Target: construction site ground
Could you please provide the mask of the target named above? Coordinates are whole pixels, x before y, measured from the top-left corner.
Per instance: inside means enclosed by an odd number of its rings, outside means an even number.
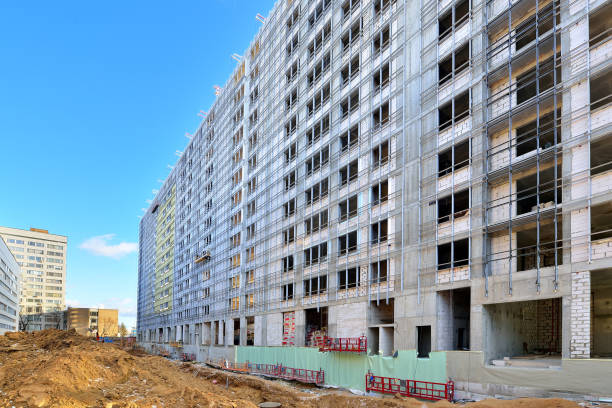
[[[510,408],[519,407],[550,408],[571,408],[587,405],[561,399],[538,399],[520,398],[513,400],[486,400],[464,404],[453,404],[443,401],[433,403],[395,396],[378,397],[353,395],[345,391],[260,378],[252,375],[228,373],[198,364],[173,361],[162,357],[149,355],[138,349],[124,349],[117,345],[96,342],[71,331],[47,330],[33,333],[8,333],[0,338],[0,407],[59,407],[66,408],[89,407],[117,408],[122,407],[172,408],[189,407],[257,407],[264,402],[278,402],[283,407],[351,407],[401,407],[422,408],[431,407]]]

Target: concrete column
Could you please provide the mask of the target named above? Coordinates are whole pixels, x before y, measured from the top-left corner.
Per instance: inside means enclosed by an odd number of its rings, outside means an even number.
[[[216,323],[214,320],[212,323],[211,321],[210,334],[210,343],[213,347],[217,342],[216,343],[215,339],[218,339],[218,335],[216,327]]]
[[[224,343],[226,346],[235,344],[234,343],[234,320],[230,318],[230,319],[226,320],[225,323],[225,343]]]
[[[266,315],[255,315],[255,322],[254,345],[257,346],[263,346],[267,345],[266,340]]]
[[[572,273],[571,282],[571,290],[570,345],[570,358],[590,358],[591,331],[590,328],[591,323],[590,288],[590,271]]]
[[[296,328],[295,335],[295,346],[301,347],[305,347],[305,310],[295,310],[295,324]]]
[[[246,317],[241,317],[240,320],[240,343],[238,343],[242,346],[246,346],[247,342],[247,321]]]
[[[225,332],[224,330],[225,324],[223,320],[219,320],[218,323],[219,323],[218,338],[218,344],[220,345],[224,345]]]

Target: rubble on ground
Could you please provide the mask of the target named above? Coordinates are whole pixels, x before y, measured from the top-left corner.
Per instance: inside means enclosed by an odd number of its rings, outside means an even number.
[[[91,407],[114,408],[179,408],[183,407],[256,408],[262,402],[278,402],[283,407],[316,408],[331,407],[348,408],[371,407],[406,407],[413,408],[463,406],[473,408],[578,408],[577,404],[561,399],[546,399],[488,400],[462,405],[454,405],[447,402],[427,403],[407,398],[354,396],[342,391],[303,387],[299,388],[285,382],[268,380],[254,376],[228,373],[196,364],[175,362],[162,357],[149,355],[137,349],[125,350],[113,344],[98,343],[73,331],[46,330],[33,333],[8,333],[0,338],[0,407],[51,407],[72,408]]]

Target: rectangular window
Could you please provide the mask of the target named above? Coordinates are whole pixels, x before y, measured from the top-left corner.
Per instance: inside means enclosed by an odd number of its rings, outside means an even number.
[[[308,218],[304,221],[306,234],[311,234],[327,227],[328,223],[328,210],[326,209],[317,214],[313,216]]]
[[[442,177],[445,175],[464,167],[468,166],[470,161],[469,150],[469,140],[458,144],[438,154],[438,177]]]
[[[389,102],[387,101],[379,106],[379,107],[373,110],[372,115],[372,125],[374,130],[378,130],[384,127],[389,124],[390,120],[390,113]]]
[[[469,67],[470,59],[469,42],[463,46],[453,51],[450,55],[438,63],[439,77],[439,85],[442,85],[462,73]]]
[[[469,90],[457,96],[452,100],[443,105],[438,109],[439,125],[439,131],[441,131],[468,117],[470,113],[470,105]]]
[[[377,244],[388,241],[387,240],[388,221],[389,220],[385,219],[371,224],[370,231],[370,238],[371,244]]]
[[[341,102],[340,107],[340,113],[343,118],[347,117],[351,113],[352,113],[359,108],[359,91],[358,89],[354,91]]]
[[[342,68],[341,73],[341,80],[342,86],[346,86],[347,84],[359,74],[360,66],[360,56],[361,55],[357,54]]]
[[[294,62],[286,72],[286,76],[287,84],[291,84],[297,77],[299,73],[299,59]]]
[[[310,296],[318,294],[322,294],[326,292],[327,288],[327,275],[316,277],[309,279],[303,281],[304,291],[304,296]]]
[[[390,78],[390,74],[389,63],[386,63],[379,69],[374,72],[372,76],[373,91],[376,93],[385,88],[389,84]]]
[[[347,52],[351,45],[358,41],[361,35],[362,19],[357,20],[343,35],[341,39],[342,47],[342,52]]]
[[[314,155],[308,159],[307,159],[305,164],[306,168],[306,173],[309,177],[313,172],[317,171],[324,166],[328,164],[329,160],[329,146],[326,146]]]
[[[321,89],[314,93],[312,99],[307,104],[307,108],[308,116],[312,116],[315,113],[329,100],[330,96],[330,83],[326,83]]]
[[[321,0],[317,5],[315,9],[310,15],[308,20],[309,24],[309,28],[313,28],[315,24],[319,21],[329,7],[331,3],[331,0]]]
[[[305,191],[305,195],[306,205],[312,204],[327,196],[329,187],[327,177],[311,187]]]
[[[290,256],[285,257],[282,259],[283,267],[283,272],[287,272],[295,270],[294,269],[294,259],[293,255],[288,255]]]
[[[285,191],[288,191],[296,185],[296,172],[295,170],[291,172],[286,176],[284,178]]]
[[[330,128],[330,115],[328,114],[323,117],[309,129],[307,130],[306,135],[306,143],[308,147],[320,140],[320,138],[328,133]]]
[[[292,161],[296,159],[297,155],[297,142],[295,142],[289,146],[285,151],[284,153],[285,157],[285,164],[289,164]]]
[[[283,241],[284,245],[287,245],[291,243],[295,242],[295,238],[296,232],[295,226],[293,226],[283,231]]]
[[[352,268],[349,268],[345,270],[337,272],[338,282],[338,289],[342,290],[359,286],[360,282],[360,277],[357,266]]]
[[[299,43],[299,33],[295,34],[289,44],[287,45],[286,50],[286,54],[287,58],[291,57],[296,50],[298,49]]]
[[[298,90],[296,86],[285,99],[285,107],[286,111],[290,111],[292,109],[298,104]]]
[[[357,250],[357,231],[353,231],[339,237],[338,238],[338,246],[339,250],[338,255],[344,255],[353,252]]]
[[[339,136],[340,148],[341,152],[344,152],[358,145],[359,139],[359,126],[357,123],[344,133]]]
[[[372,158],[373,168],[377,168],[385,164],[389,161],[389,141],[385,141],[372,149]]]
[[[359,171],[358,168],[358,159],[355,159],[347,165],[339,169],[339,181],[341,187],[357,179]]]
[[[284,301],[288,300],[293,299],[294,288],[294,284],[290,283],[282,286],[282,300]]]
[[[438,211],[438,224],[443,223],[466,215],[469,209],[469,189],[465,189],[465,190],[457,192],[451,195],[438,199],[437,207]]]
[[[297,129],[297,115],[294,115],[285,125],[285,137],[289,137],[295,133]]]
[[[308,84],[309,88],[313,87],[321,77],[321,76],[329,70],[331,63],[331,55],[328,51],[314,66],[310,71],[307,76]]]
[[[385,27],[373,37],[373,57],[375,57],[379,54],[384,51],[389,47],[390,39],[390,29],[388,25]]]
[[[308,47],[309,54],[309,58],[313,58],[322,48],[325,43],[331,38],[331,19],[324,26],[317,34],[313,40],[310,43]]]
[[[442,41],[451,35],[452,31],[458,28],[469,19],[469,0],[460,0],[452,6],[450,10],[438,19],[439,33],[438,35],[439,41]]]
[[[358,196],[357,194],[345,200],[344,200],[339,203],[339,207],[340,221],[344,221],[357,215],[358,211]]]
[[[384,259],[386,260],[381,260],[370,264],[370,269],[371,273],[370,278],[371,283],[379,283],[386,282],[388,278],[388,260]]]
[[[283,205],[284,213],[284,217],[287,218],[292,215],[295,214],[296,208],[296,199],[294,198],[287,202]]]
[[[327,256],[327,242],[322,243],[304,250],[304,266],[308,266],[322,262],[326,260]]]

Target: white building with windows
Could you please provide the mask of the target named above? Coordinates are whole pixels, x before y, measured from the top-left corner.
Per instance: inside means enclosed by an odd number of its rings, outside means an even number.
[[[19,299],[21,275],[20,267],[3,239],[0,237],[0,335],[10,331],[18,331],[19,325]]]
[[[67,237],[62,235],[50,234],[47,230],[32,228],[25,230],[0,226],[0,235],[4,240],[21,268],[22,277],[21,281],[20,306],[22,314],[41,313],[64,310],[65,306],[66,286],[66,267]]]

